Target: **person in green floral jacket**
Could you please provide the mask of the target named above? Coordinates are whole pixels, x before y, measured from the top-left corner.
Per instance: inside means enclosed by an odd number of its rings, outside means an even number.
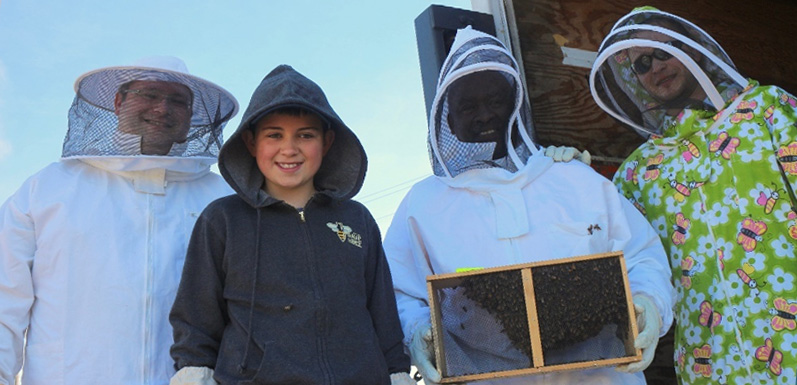
[[[795,384],[797,367],[797,216],[794,190],[797,186],[797,97],[776,86],[763,86],[739,74],[729,57],[714,39],[689,21],[650,7],[639,7],[619,20],[603,42],[590,75],[590,87],[597,104],[611,115],[648,138],[623,162],[613,180],[619,189],[647,217],[662,238],[670,260],[677,297],[675,312],[674,367],[681,384]]]

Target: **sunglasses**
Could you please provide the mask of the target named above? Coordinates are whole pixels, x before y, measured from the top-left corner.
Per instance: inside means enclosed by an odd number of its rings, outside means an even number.
[[[653,63],[653,59],[656,59],[660,61],[666,61],[673,57],[670,53],[655,47],[651,54],[642,55],[633,62],[631,66],[632,70],[638,75],[643,75],[650,71]],[[682,41],[672,40],[673,41],[662,42],[678,49],[681,49],[683,45]]]

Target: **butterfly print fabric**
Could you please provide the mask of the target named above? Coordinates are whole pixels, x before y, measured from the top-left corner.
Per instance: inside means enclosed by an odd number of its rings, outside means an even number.
[[[620,167],[614,181],[618,188],[650,221],[667,249],[677,293],[675,347],[676,372],[683,382],[692,384],[795,383],[797,373],[797,215],[793,210],[787,180],[792,190],[797,189],[797,116],[792,96],[779,88],[754,85],[718,113],[688,109],[668,119],[662,135],[649,138]]]

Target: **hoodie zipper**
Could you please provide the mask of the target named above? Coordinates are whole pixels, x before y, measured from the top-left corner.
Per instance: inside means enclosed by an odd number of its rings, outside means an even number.
[[[325,333],[326,317],[326,309],[324,308],[318,278],[319,274],[314,263],[315,258],[314,253],[314,249],[312,244],[310,230],[306,224],[305,212],[304,208],[297,208],[298,215],[302,224],[302,228],[305,234],[305,245],[308,255],[308,267],[310,267],[309,273],[311,281],[314,282],[313,287],[314,298],[319,307],[316,317],[317,334],[316,341],[316,348],[319,354],[319,365],[325,379],[324,383],[334,383],[334,377],[327,356],[327,347],[323,337]]]

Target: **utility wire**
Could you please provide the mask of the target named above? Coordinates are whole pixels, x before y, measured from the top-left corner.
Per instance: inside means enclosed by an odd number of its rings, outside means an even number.
[[[431,175],[430,173],[411,179],[407,180],[397,184],[377,191],[369,194],[362,197],[358,197],[357,200],[363,204],[377,200],[378,200],[406,189],[412,184]]]
[[[414,183],[431,175],[431,172],[399,183],[366,195],[361,198],[358,197],[358,201],[364,204],[378,200],[399,192],[406,190],[411,187]],[[375,218],[373,219],[378,223],[385,219],[391,217],[396,213],[392,211],[388,213]]]
[[[376,218],[375,217],[375,221],[379,222],[380,220],[393,216],[395,213],[395,211],[388,213],[380,216]]]

